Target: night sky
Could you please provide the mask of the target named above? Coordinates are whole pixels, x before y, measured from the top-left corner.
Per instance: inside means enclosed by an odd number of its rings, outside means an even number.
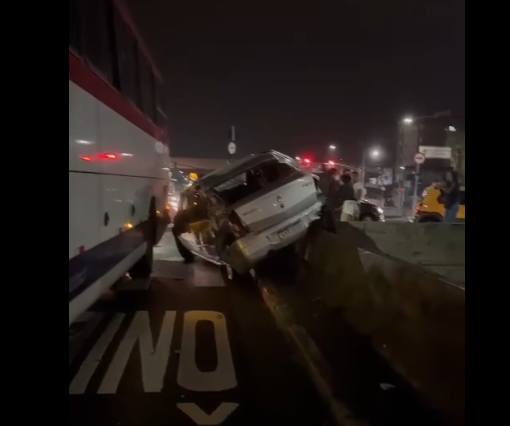
[[[196,1],[128,0],[134,17],[165,78],[172,156],[225,157],[229,125],[235,124],[239,129],[239,154],[245,154],[273,148],[294,155],[323,156],[330,142],[336,142],[344,160],[358,163],[362,144],[376,144],[390,151],[395,142],[397,121],[405,114],[430,114],[444,109],[463,114],[465,101],[465,5],[463,0],[366,0],[301,2],[309,7],[298,8],[295,1]]]

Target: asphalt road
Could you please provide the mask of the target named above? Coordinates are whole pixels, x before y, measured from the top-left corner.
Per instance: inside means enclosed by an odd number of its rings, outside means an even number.
[[[127,294],[99,303],[69,330],[69,424],[75,426],[110,426],[267,425],[280,424],[318,426],[330,425],[328,413],[308,379],[293,358],[292,352],[263,301],[257,288],[245,288],[225,285],[216,268],[198,261],[193,265],[182,265],[171,236],[168,232],[158,248],[154,279],[145,295]]]

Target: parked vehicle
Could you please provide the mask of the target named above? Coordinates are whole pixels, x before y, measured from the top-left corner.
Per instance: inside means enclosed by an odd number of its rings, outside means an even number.
[[[69,119],[68,153],[69,163],[69,325],[92,306],[102,294],[128,273],[133,279],[145,279],[151,276],[153,261],[153,248],[166,230],[169,221],[168,188],[169,149],[163,101],[164,91],[160,74],[134,25],[131,15],[122,0],[106,1],[69,0],[69,101],[68,105]]]
[[[247,274],[271,253],[288,247],[305,235],[311,223],[320,218],[320,213],[323,205],[318,196],[319,192],[314,178],[310,172],[302,169],[292,158],[275,151],[270,151],[239,160],[198,180],[181,194],[179,210],[174,220],[174,232],[180,253],[188,262],[196,255],[218,265],[229,265],[237,275]]]
[[[383,208],[385,204],[385,188],[380,186],[367,184],[366,183],[365,188],[366,193],[365,194],[364,199],[371,204],[377,207]]]
[[[415,223],[436,223],[444,221],[445,209],[444,202],[441,195],[441,191],[439,188],[429,187],[422,193],[422,201],[417,206],[415,214]],[[461,187],[461,194],[460,207],[457,216],[457,221],[460,223],[464,223],[466,218],[465,199],[465,187]]]
[[[370,199],[364,199],[359,202],[360,210],[360,214],[359,221],[366,221],[385,222],[385,214],[380,202],[375,203]],[[317,185],[319,184],[320,180],[324,175],[323,173],[319,173],[312,176],[316,179]],[[337,211],[336,213],[332,213],[334,217],[339,218],[339,214]],[[384,192],[379,187],[379,193],[384,195]],[[324,197],[321,193],[320,198]],[[325,202],[325,200],[322,201]]]
[[[385,222],[385,216],[383,208],[380,207],[366,200],[363,200],[359,203],[360,207],[360,216],[359,221],[364,221]]]

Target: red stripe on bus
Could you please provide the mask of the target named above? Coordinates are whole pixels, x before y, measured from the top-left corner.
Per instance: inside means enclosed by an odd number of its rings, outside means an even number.
[[[164,133],[141,113],[133,104],[107,82],[100,77],[92,70],[88,66],[82,59],[76,56],[73,52],[69,51],[69,80],[77,85],[130,122],[157,140],[163,141],[164,137]]]

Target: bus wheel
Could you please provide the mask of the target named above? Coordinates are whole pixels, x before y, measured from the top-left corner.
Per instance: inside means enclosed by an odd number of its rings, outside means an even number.
[[[146,243],[146,249],[145,253],[131,269],[129,272],[131,278],[148,278],[151,276],[153,265],[153,250],[156,243],[157,235],[157,218],[155,198],[154,197],[151,201],[151,206],[148,220],[143,224],[143,231]]]

